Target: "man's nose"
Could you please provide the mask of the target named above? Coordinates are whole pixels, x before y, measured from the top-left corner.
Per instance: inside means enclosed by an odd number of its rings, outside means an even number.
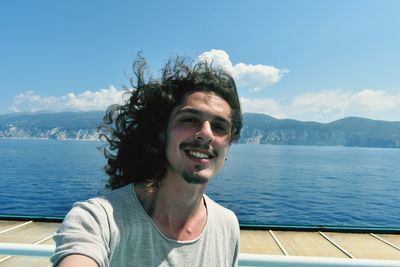
[[[200,126],[200,127],[198,131],[195,135],[195,139],[198,140],[200,140],[209,143],[213,141],[214,136],[211,125],[209,121],[204,121]]]

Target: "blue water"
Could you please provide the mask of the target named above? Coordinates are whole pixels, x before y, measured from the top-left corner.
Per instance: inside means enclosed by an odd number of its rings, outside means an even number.
[[[241,223],[311,225],[400,227],[400,149],[293,146],[249,145],[233,145],[224,169],[210,183],[207,194],[218,202],[231,209],[236,213]],[[105,162],[99,150],[100,142],[88,142],[45,140],[22,140],[0,139],[0,214],[36,215],[45,216],[64,216],[74,202],[92,197],[104,192],[103,188],[106,178],[102,169]]]

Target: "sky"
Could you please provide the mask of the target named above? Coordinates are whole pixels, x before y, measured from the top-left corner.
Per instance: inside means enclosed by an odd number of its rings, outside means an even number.
[[[128,86],[133,73],[131,65],[140,51],[149,63],[149,74],[156,78],[169,57],[179,55],[199,60],[212,60],[230,72],[236,80],[243,112],[263,113],[278,118],[287,118],[308,121],[329,122],[351,116],[355,116],[379,120],[400,121],[400,1],[380,0],[303,0],[201,1],[96,1],[92,0],[82,1],[18,1],[5,0],[0,2],[0,114],[17,112],[105,110],[108,105],[123,102],[124,87]]]

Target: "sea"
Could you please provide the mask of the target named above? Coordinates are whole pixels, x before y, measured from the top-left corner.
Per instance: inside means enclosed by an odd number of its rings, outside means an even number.
[[[400,149],[374,148],[306,146],[295,146],[232,144],[224,169],[210,181],[206,194],[219,203],[235,212],[240,222],[244,224],[318,226],[363,227],[400,227]],[[104,185],[107,178],[103,170],[105,160],[100,149],[103,143],[94,141],[74,141],[19,139],[0,139],[0,215],[17,215],[47,217],[64,217],[74,202],[81,201],[105,193]]]

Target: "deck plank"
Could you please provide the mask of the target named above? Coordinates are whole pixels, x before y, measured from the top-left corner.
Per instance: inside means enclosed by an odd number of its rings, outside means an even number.
[[[39,243],[41,244],[48,245],[54,245],[54,240],[50,237],[58,228],[60,224],[58,223],[41,223],[36,222],[10,231],[0,236],[0,242],[5,242],[26,243],[32,244],[45,238],[48,238]],[[0,267],[50,267],[51,265],[49,258],[43,257],[39,257],[17,256],[9,257],[2,255],[0,257]],[[9,240],[10,233],[16,235],[13,240]],[[28,239],[34,242],[27,242]],[[30,233],[27,235],[28,231]],[[1,260],[7,258],[3,261]]]
[[[0,267],[50,267],[52,266],[50,260],[47,258],[39,257],[35,257],[19,256],[17,257],[12,257],[4,262],[0,262]]]
[[[400,252],[394,248],[367,233],[346,233],[326,232],[325,234],[354,256],[355,258],[364,259],[379,259],[396,260],[400,260]]]
[[[398,247],[399,249],[400,247],[400,235],[390,234],[375,234],[378,236],[389,242],[394,245]]]
[[[53,238],[50,238],[46,240],[40,243],[40,244],[47,245],[55,245],[55,240],[54,242]]]
[[[300,256],[335,257],[347,258],[347,256],[317,232],[310,232],[275,230],[272,231],[289,255]],[[361,259],[377,259],[400,260],[400,251],[374,237],[368,233],[364,234],[328,232],[323,233],[355,257]],[[0,234],[0,242],[9,243],[25,243],[32,244],[52,235],[59,227],[61,223],[43,222],[33,222]],[[240,253],[250,253],[274,255],[283,255],[283,253],[273,238],[268,230],[241,230],[240,249]],[[0,262],[0,267],[24,266],[35,267],[44,267],[51,266],[49,259],[37,257],[22,257],[21,256],[8,258],[5,262]],[[394,245],[400,248],[400,234],[375,234]],[[23,221],[0,221],[0,231],[5,230],[24,223]],[[54,244],[53,240],[50,238],[40,244]],[[0,255],[0,260],[6,256]]]
[[[9,229],[23,224],[27,222],[24,221],[11,221],[5,220],[1,221],[0,219],[0,232],[7,231]]]
[[[35,222],[6,232],[1,234],[0,235],[0,242],[7,243],[25,243],[32,244],[36,242],[53,234],[59,227],[59,223]]]
[[[306,232],[284,231],[272,231],[278,239],[286,250],[290,256],[310,256],[329,257],[348,258],[348,256],[341,251],[328,241],[324,238],[317,232]]]
[[[262,230],[241,230],[240,235],[240,252],[245,253],[277,255],[283,255],[283,253],[272,237],[268,231]]]

